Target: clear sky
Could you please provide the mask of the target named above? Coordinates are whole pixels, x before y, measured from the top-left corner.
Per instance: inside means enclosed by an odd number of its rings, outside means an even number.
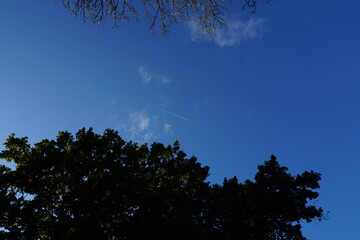
[[[111,23],[102,26],[86,23],[74,17],[63,8],[60,1],[28,1],[12,0],[0,2],[0,142],[5,142],[6,137],[13,132],[20,136],[28,136],[32,143],[48,138],[54,138],[59,130],[76,131],[83,127],[93,127],[95,131],[101,133],[107,128],[117,129],[126,141],[171,143],[177,138],[187,154],[197,156],[200,162],[211,167],[209,180],[214,183],[235,175],[242,180],[253,177],[257,166],[274,154],[282,165],[288,166],[292,174],[311,169],[322,173],[320,196],[316,204],[330,211],[330,220],[305,225],[304,232],[309,239],[350,240],[359,238],[360,188],[360,93],[360,2],[354,0],[338,1],[282,0],[260,5],[256,14],[234,9],[228,30],[220,32],[216,39],[195,40],[192,31],[179,25],[172,27],[168,36],[164,37],[158,32],[151,36],[147,21],[122,23],[114,30]]]

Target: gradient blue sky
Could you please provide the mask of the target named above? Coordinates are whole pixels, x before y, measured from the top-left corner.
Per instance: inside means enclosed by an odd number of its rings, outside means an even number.
[[[210,182],[222,182],[223,177],[237,176],[242,180],[253,177],[257,166],[274,154],[293,174],[312,169],[322,173],[320,196],[317,204],[330,212],[331,220],[304,225],[304,233],[310,239],[357,239],[359,235],[360,191],[359,159],[360,139],[360,33],[358,25],[360,21],[360,3],[354,0],[342,1],[275,1],[268,5],[260,4],[256,15],[252,15],[247,11],[234,11],[228,31],[222,32],[212,41],[208,38],[194,40],[192,31],[179,25],[172,28],[169,35],[164,38],[159,32],[152,36],[147,29],[149,22],[122,23],[114,30],[111,23],[101,26],[86,23],[65,11],[59,1],[11,1],[0,1],[0,141],[4,142],[7,136],[13,132],[20,136],[29,136],[31,143],[46,138],[54,138],[59,130],[76,131],[82,127],[92,127],[100,133],[107,128],[117,129],[126,140],[171,143],[177,138],[187,154],[197,156],[200,162],[211,167]]]

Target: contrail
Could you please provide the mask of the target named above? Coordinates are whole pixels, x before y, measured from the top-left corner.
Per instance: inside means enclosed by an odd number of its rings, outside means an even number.
[[[184,117],[180,115],[166,110],[161,108],[157,108],[160,110],[171,115],[186,121],[190,122],[190,120],[189,119]]]

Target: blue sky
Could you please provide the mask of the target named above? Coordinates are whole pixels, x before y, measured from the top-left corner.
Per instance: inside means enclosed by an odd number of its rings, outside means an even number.
[[[164,37],[158,32],[152,36],[148,30],[149,23],[145,21],[137,24],[133,21],[119,24],[119,28],[113,29],[111,23],[102,26],[86,23],[65,11],[60,3],[52,1],[0,1],[0,139],[2,143],[12,131],[19,136],[29,136],[31,143],[46,138],[54,138],[59,130],[76,131],[83,127],[92,127],[99,133],[108,128],[116,128],[127,141],[172,143],[177,138],[187,154],[197,156],[200,162],[211,167],[210,182],[221,182],[224,177],[238,176],[242,180],[253,177],[257,166],[274,154],[293,174],[312,169],[322,173],[320,196],[317,204],[330,212],[331,220],[305,225],[304,232],[309,239],[357,239],[359,226],[360,178],[359,174],[360,114],[360,32],[358,27],[360,4],[356,1],[339,1],[316,2],[308,0],[300,1],[275,1],[267,5],[260,5],[256,14],[252,15],[247,11],[233,11],[228,30],[219,32],[217,38],[195,40],[193,30],[179,25],[171,27],[168,37]]]

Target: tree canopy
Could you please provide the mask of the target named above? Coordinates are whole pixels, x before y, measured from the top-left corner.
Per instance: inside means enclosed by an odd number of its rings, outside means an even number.
[[[45,139],[31,147],[26,137],[19,138],[12,134],[5,142],[5,149],[0,154],[0,158],[17,165],[12,169],[0,164],[0,239],[138,239],[180,240],[187,239],[207,239],[214,240],[233,239],[256,240],[297,240],[306,239],[301,233],[301,223],[323,218],[323,209],[307,203],[319,197],[315,190],[319,188],[320,174],[309,170],[292,177],[286,167],[280,165],[274,156],[260,165],[254,179],[239,183],[236,177],[225,179],[223,183],[211,185],[206,179],[209,175],[209,167],[201,165],[195,157],[188,157],[181,149],[177,140],[172,146],[159,143],[137,145],[133,142],[126,142],[113,130],[106,130],[102,135],[94,133],[91,129],[81,129],[74,136],[68,132],[60,132],[55,140]]]
[[[226,27],[226,22],[225,17],[230,15],[230,10],[229,6],[233,2],[229,0],[144,0],[134,3],[128,0],[61,0],[65,8],[75,15],[80,17],[85,20],[89,20],[94,23],[103,23],[108,20],[112,20],[116,26],[117,21],[126,21],[134,17],[137,22],[142,11],[150,22],[150,31],[154,31],[156,24],[160,24],[160,29],[164,34],[168,32],[169,28],[172,24],[182,22],[186,24],[195,24],[198,28],[199,34],[206,33],[214,34],[217,28]],[[268,3],[272,0],[242,0],[238,8],[248,8],[255,13],[258,2],[261,1]]]

